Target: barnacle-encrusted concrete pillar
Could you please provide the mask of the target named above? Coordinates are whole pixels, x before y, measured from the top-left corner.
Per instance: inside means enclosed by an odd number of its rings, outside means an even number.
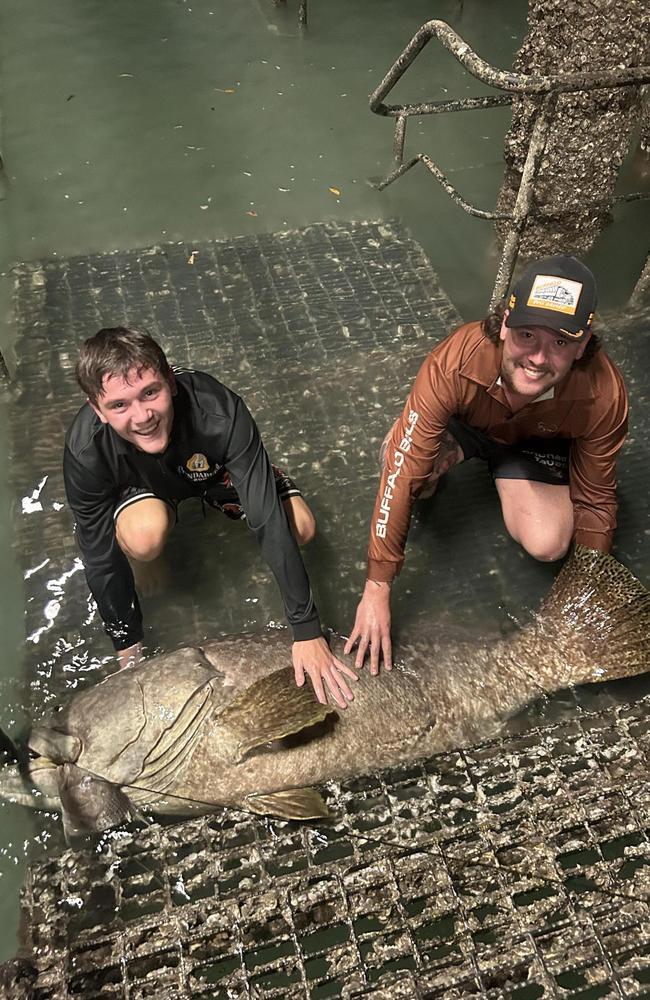
[[[626,87],[615,90],[604,90],[562,95],[557,102],[556,117],[538,175],[534,206],[520,247],[524,257],[561,250],[581,254],[587,251],[609,219],[615,183],[640,115],[639,87]],[[520,73],[549,75],[644,65],[650,59],[650,0],[626,0],[617,4],[607,0],[529,0],[528,31],[513,66]],[[505,139],[506,170],[498,201],[499,210],[512,211],[527,153],[539,99],[524,97],[514,101],[512,125]],[[504,239],[508,224],[498,223],[498,234]]]

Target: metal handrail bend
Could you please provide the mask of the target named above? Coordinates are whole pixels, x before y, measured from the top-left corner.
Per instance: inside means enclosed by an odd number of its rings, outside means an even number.
[[[475,217],[492,220],[510,220],[512,224],[506,238],[491,300],[491,307],[504,296],[511,280],[523,232],[532,204],[536,177],[552,123],[558,96],[563,93],[636,86],[650,82],[650,66],[622,68],[546,76],[522,74],[500,69],[486,62],[444,21],[432,20],[422,25],[405,48],[370,98],[370,108],[375,114],[396,118],[393,148],[393,170],[376,186],[380,191],[405,174],[417,163],[422,162],[452,199],[466,212]],[[521,95],[537,96],[540,100],[517,198],[512,213],[498,213],[479,209],[465,200],[429,155],[421,153],[404,162],[404,152],[407,118],[415,116],[491,108],[511,104],[514,97]],[[389,105],[383,101],[432,38],[437,39],[469,73],[485,84],[506,92],[502,94],[451,100]],[[614,203],[644,199],[650,195],[641,191],[614,197]]]

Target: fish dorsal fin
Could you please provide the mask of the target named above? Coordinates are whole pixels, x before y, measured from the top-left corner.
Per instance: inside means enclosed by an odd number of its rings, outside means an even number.
[[[156,796],[170,786],[180,768],[188,764],[194,750],[202,734],[204,724],[214,709],[212,682],[208,681],[196,689],[187,700],[172,724],[163,732],[144,759],[140,773],[133,779],[133,785],[144,786],[133,790],[132,798],[143,805],[149,797],[148,790]]]
[[[245,808],[257,814],[264,815],[270,814],[285,819],[298,819],[303,820],[328,817],[330,813],[322,795],[314,789],[308,788],[294,788],[268,793],[249,795],[243,800]]]
[[[228,732],[234,741],[233,760],[238,763],[255,747],[300,731],[324,720],[334,709],[317,701],[309,683],[299,688],[295,684],[293,668],[283,668],[256,681],[233,700],[228,708],[220,717],[219,722]]]

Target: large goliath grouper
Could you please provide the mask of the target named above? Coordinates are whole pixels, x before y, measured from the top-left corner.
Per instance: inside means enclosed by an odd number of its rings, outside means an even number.
[[[394,670],[375,679],[362,670],[351,706],[343,713],[317,703],[309,685],[296,689],[290,655],[291,638],[284,632],[230,637],[164,654],[116,673],[77,696],[48,725],[34,728],[28,744],[38,756],[30,761],[30,779],[41,794],[31,805],[62,809],[68,831],[103,830],[143,811],[183,816],[227,806],[289,818],[311,818],[327,814],[325,803],[314,787],[330,779],[343,779],[477,742],[495,734],[502,722],[538,696],[569,686],[635,675],[650,668],[650,593],[613,557],[578,546],[565,564],[532,623],[507,638],[484,644],[463,640],[452,643],[402,644]],[[14,768],[3,770],[0,793],[26,803],[32,796]],[[336,655],[342,656],[342,639],[333,638]]]

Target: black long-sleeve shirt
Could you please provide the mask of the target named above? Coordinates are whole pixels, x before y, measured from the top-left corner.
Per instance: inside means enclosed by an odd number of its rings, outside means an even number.
[[[64,476],[67,499],[76,519],[76,532],[88,583],[106,630],[117,650],[125,649],[143,638],[142,616],[129,563],[116,540],[113,517],[118,498],[126,486],[144,487],[163,500],[179,501],[192,496],[202,496],[227,468],[250,525],[260,544],[263,556],[278,582],[295,640],[311,639],[321,635],[321,626],[302,559],[277,492],[273,471],[255,422],[242,399],[206,373],[182,370],[176,373],[177,394],[173,397],[174,417],[169,445],[161,455],[142,452],[101,421],[88,403],[81,407],[67,433],[64,454]]]

